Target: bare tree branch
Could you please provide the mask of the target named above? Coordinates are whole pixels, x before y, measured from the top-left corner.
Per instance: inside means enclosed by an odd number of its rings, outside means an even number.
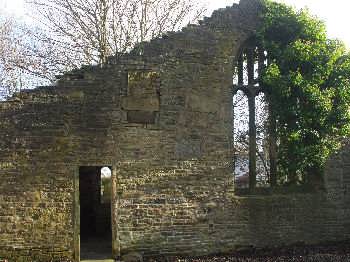
[[[82,0],[33,0],[29,2],[37,11],[36,17],[40,17],[40,23],[51,32],[53,39],[64,39],[64,42],[68,45],[76,47],[76,51],[83,54],[81,63],[101,63],[105,62],[108,56],[121,52],[125,52],[129,50],[137,43],[149,40],[160,35],[166,31],[171,31],[179,29],[187,23],[196,21],[205,12],[205,8],[196,0]]]

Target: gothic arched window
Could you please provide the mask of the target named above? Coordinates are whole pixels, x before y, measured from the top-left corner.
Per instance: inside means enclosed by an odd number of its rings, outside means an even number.
[[[246,145],[245,153],[240,155],[240,161],[236,153],[234,157],[235,167],[235,173],[237,173],[236,164],[239,161],[241,173],[239,179],[235,179],[237,184],[241,186],[248,185],[250,189],[254,189],[257,185],[257,170],[262,169],[258,181],[261,184],[266,184],[275,185],[275,175],[276,171],[275,156],[274,152],[275,150],[273,138],[273,122],[269,116],[270,109],[267,100],[267,96],[260,80],[261,73],[267,62],[267,53],[262,47],[258,45],[255,39],[250,39],[242,47],[237,56],[235,64],[235,71],[233,75],[233,95],[235,96],[233,110],[235,110],[235,105],[240,101],[245,101],[245,105],[248,105],[248,110],[244,109],[239,117],[243,117],[248,116],[246,134],[234,134],[234,139],[241,139],[242,144]],[[240,119],[238,128],[245,129],[241,127],[245,122]],[[268,127],[266,132],[263,135],[262,128],[265,132],[265,127]],[[247,167],[244,167],[245,162]],[[266,146],[264,151],[264,144]]]

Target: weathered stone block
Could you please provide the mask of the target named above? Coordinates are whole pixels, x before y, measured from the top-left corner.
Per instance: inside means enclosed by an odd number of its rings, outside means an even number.
[[[148,124],[155,124],[155,122],[156,116],[154,112],[144,111],[128,111],[127,114],[127,120],[129,123]]]
[[[155,94],[157,91],[159,87],[159,74],[158,72],[148,71],[144,71],[138,70],[140,71],[129,71],[128,74],[128,95],[133,96],[139,96],[151,94]]]
[[[159,107],[160,105],[159,100],[159,96],[155,95],[149,95],[143,97],[137,96],[133,96],[123,97],[122,100],[122,109],[129,111],[143,111],[154,112],[159,111]]]
[[[215,113],[219,112],[220,108],[220,102],[216,99],[212,97],[210,93],[206,94],[206,93],[202,94],[195,92],[193,93],[189,93],[186,97],[186,107],[187,105],[189,111],[201,112],[210,113]]]

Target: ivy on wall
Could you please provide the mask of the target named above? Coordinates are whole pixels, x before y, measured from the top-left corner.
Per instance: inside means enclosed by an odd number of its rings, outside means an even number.
[[[276,120],[277,125],[278,163],[279,179],[288,178],[284,181],[291,184],[312,183],[319,184],[322,180],[322,175],[327,158],[340,147],[341,140],[350,134],[350,55],[341,41],[328,39],[324,23],[306,10],[297,11],[286,5],[267,0],[263,2],[265,7],[262,13],[262,24],[257,33],[259,39],[268,53],[269,63],[262,75],[262,83],[271,96],[272,113]]]

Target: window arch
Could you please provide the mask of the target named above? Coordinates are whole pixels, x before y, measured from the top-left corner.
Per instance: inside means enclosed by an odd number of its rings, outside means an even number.
[[[254,37],[244,43],[237,56],[234,67],[233,82],[233,95],[243,92],[248,102],[248,137],[247,146],[248,172],[247,177],[242,177],[235,182],[249,181],[249,189],[255,189],[257,185],[257,164],[264,167],[266,177],[259,177],[259,184],[267,180],[273,187],[276,183],[276,177],[275,142],[275,121],[270,113],[271,109],[268,102],[268,95],[265,91],[260,78],[262,71],[267,64],[267,52],[258,43]],[[266,135],[261,136],[257,136],[257,114],[257,109],[263,109],[267,111],[262,115],[267,118],[262,121],[266,121],[267,130]],[[264,159],[261,148],[263,144],[267,145],[269,159]],[[236,164],[237,156],[235,152],[234,160]],[[265,104],[260,101],[266,101]],[[259,125],[258,130],[260,130]]]
[[[258,42],[254,39],[251,39],[246,42],[238,53],[236,60],[235,71],[233,76],[234,92],[235,93],[239,90],[241,90],[250,96],[249,92],[254,92],[258,93],[262,91],[260,87],[260,78],[261,72],[265,66],[267,62],[267,52],[259,45],[255,43]]]

